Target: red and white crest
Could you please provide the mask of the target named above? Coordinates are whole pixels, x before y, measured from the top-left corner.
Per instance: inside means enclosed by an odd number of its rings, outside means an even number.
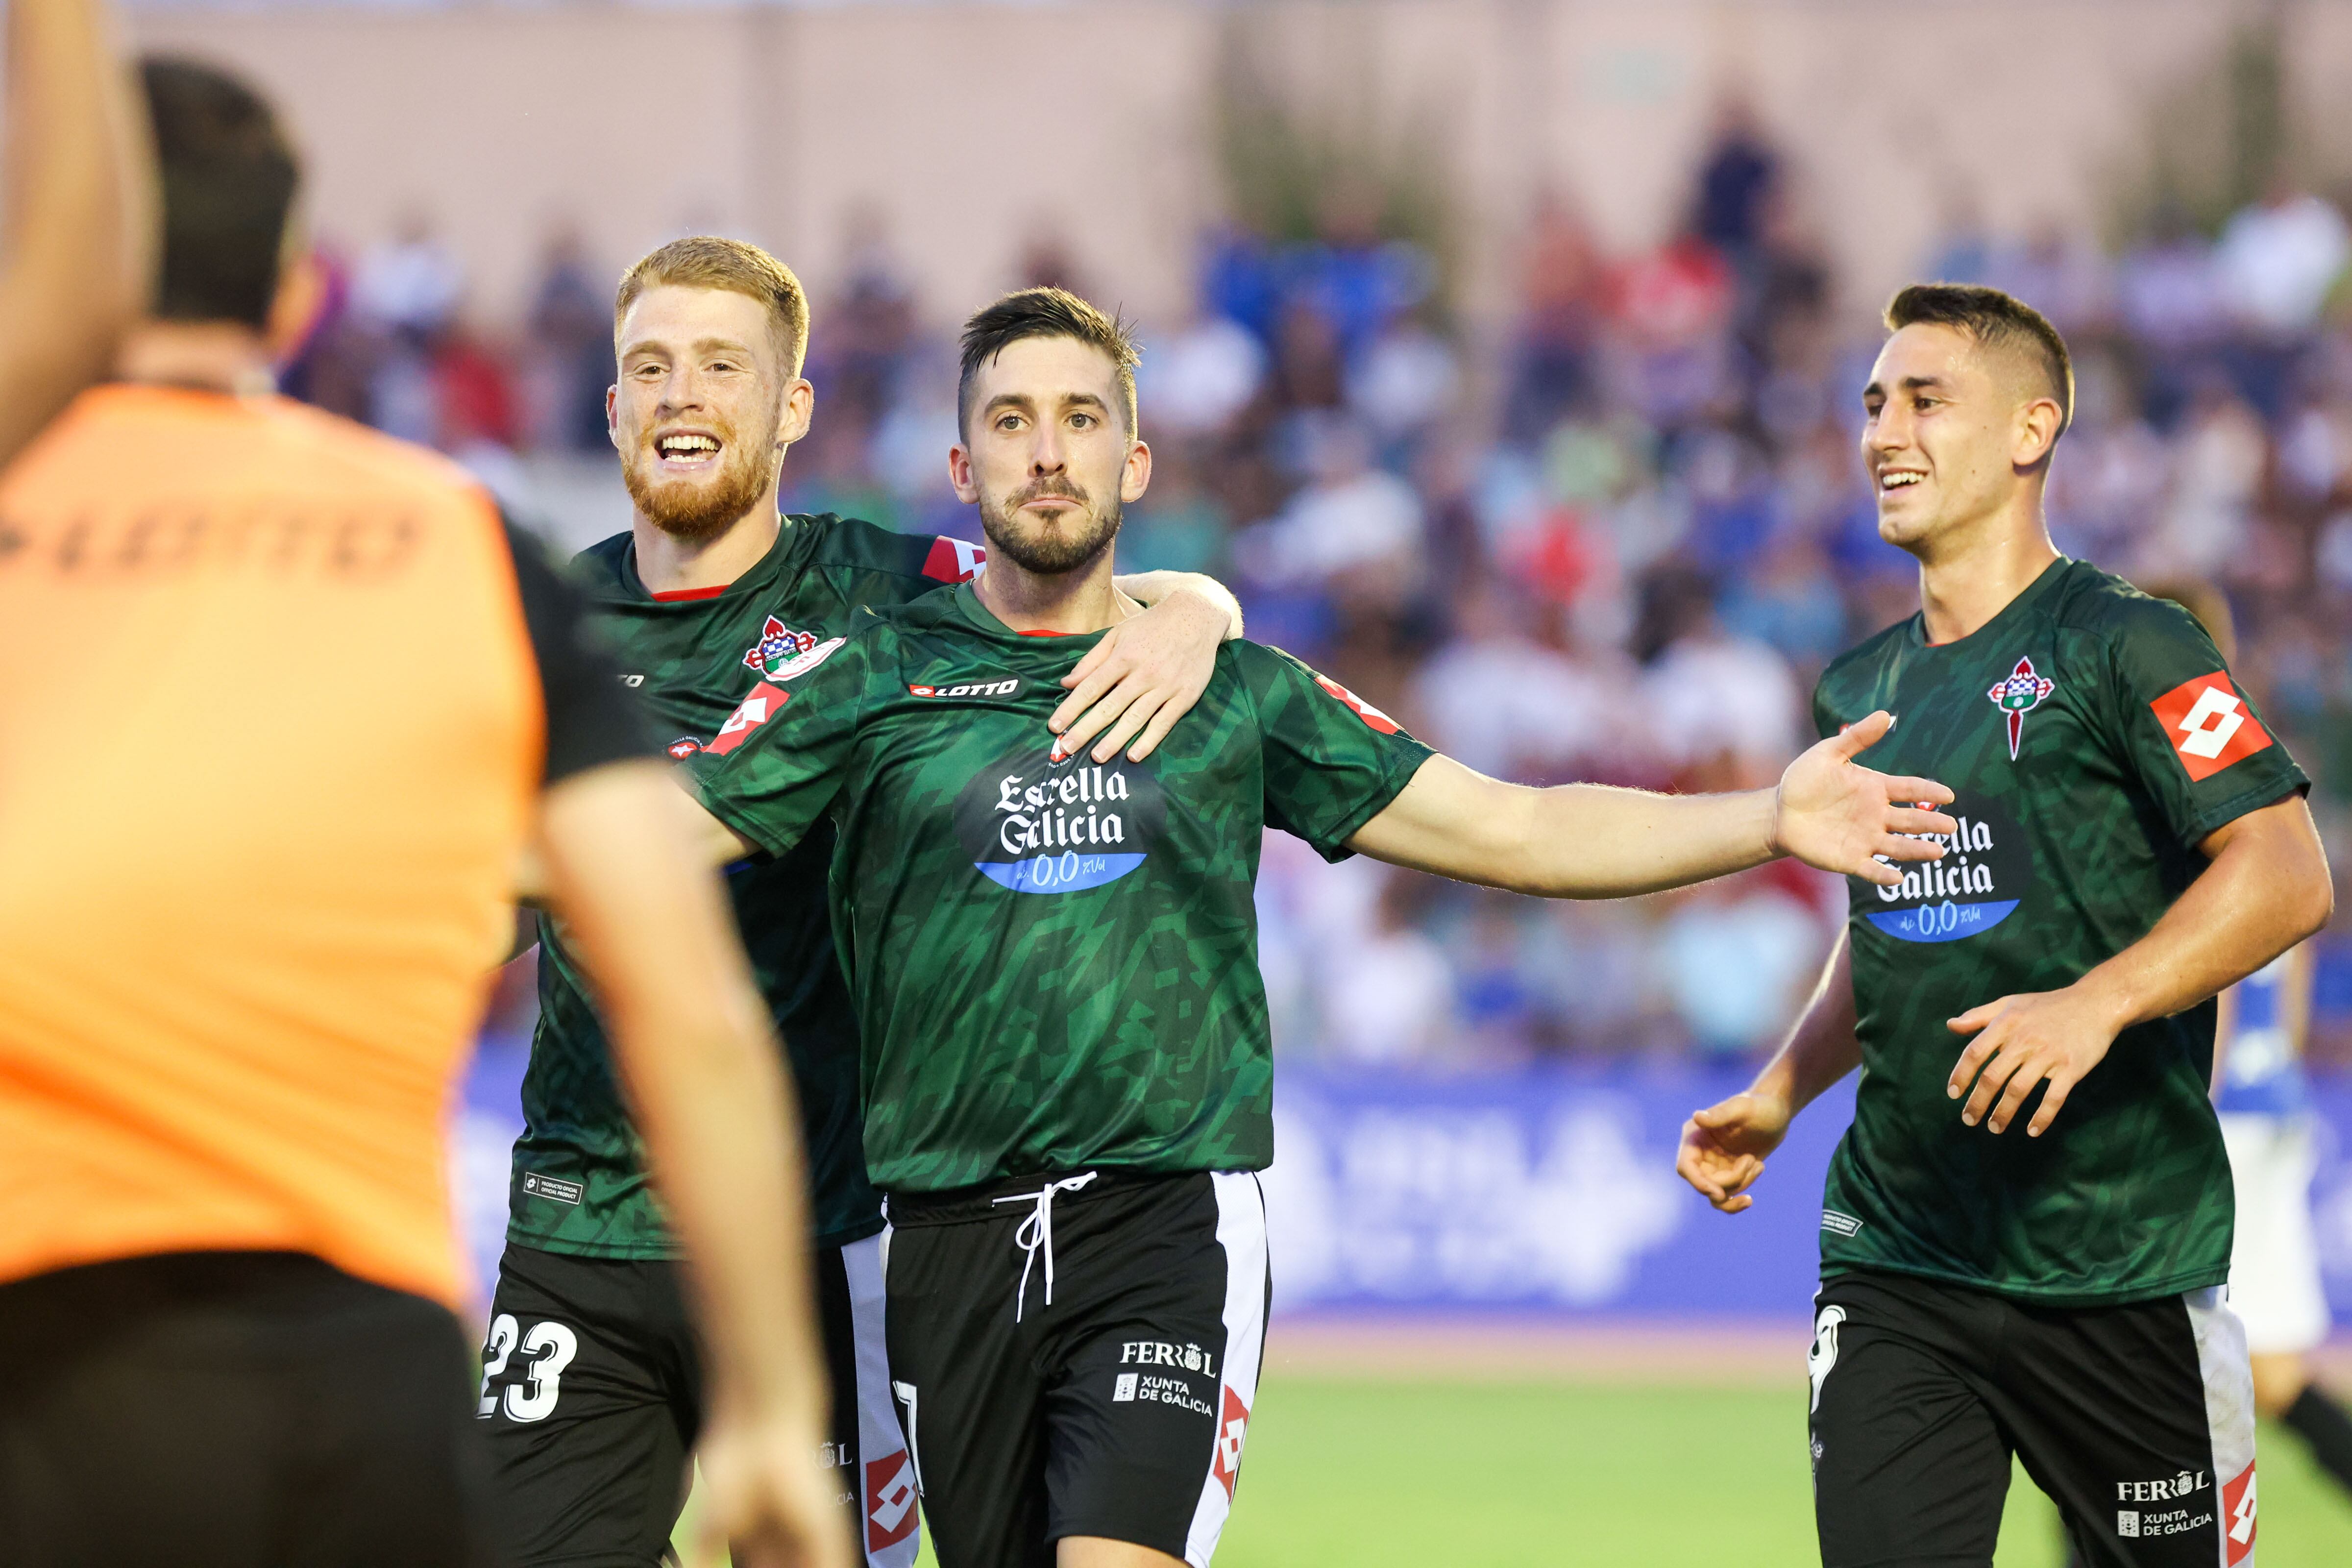
[[[2239,761],[2268,748],[2273,742],[2232,685],[2226,671],[2217,671],[2183,683],[2149,704],[2191,780],[2200,782]]]
[[[675,760],[682,761],[704,749],[699,741],[692,737],[681,737],[669,743],[666,749],[668,755]]]
[[[913,1469],[908,1451],[903,1448],[865,1464],[865,1512],[867,1552],[876,1553],[901,1542],[913,1532],[918,1522],[917,1492]]]
[[[2053,693],[2055,682],[2037,672],[2029,656],[2019,660],[2011,675],[1988,691],[1989,699],[2004,712],[2010,754],[2014,763],[2019,755],[2025,715]]]
[[[1230,1384],[1223,1386],[1223,1405],[1216,1435],[1213,1473],[1231,1500],[1234,1489],[1243,1452],[1250,1410],[1238,1393]]]
[[[760,639],[743,655],[743,665],[772,679],[781,679],[783,668],[817,646],[818,640],[813,633],[792,630],[773,615],[766,616]]]

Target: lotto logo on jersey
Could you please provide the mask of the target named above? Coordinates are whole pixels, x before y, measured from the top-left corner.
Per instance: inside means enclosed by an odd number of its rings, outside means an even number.
[[[941,536],[935,539],[922,568],[923,575],[947,583],[960,583],[976,576],[984,566],[986,558],[984,548],[961,540]]]
[[[2251,1461],[2242,1473],[2223,1487],[2221,1524],[2225,1538],[2224,1568],[2234,1568],[2252,1556],[2256,1533],[2257,1496],[2255,1465]]]
[[[918,1516],[915,1476],[908,1452],[904,1448],[866,1464],[866,1510],[867,1552],[877,1552],[907,1539],[916,1529]]]
[[[1216,1437],[1213,1473],[1231,1500],[1234,1489],[1244,1442],[1250,1410],[1234,1387],[1227,1384],[1223,1390],[1223,1404]]]
[[[716,736],[703,750],[710,754],[724,755],[740,746],[756,728],[762,724],[790,700],[790,694],[767,682],[761,682],[743,700],[723,723]]]
[[[2223,670],[2186,681],[2149,705],[2192,780],[2200,782],[2240,761],[2268,748],[2273,742]]]
[[[1383,734],[1400,733],[1401,727],[1395,721],[1380,710],[1364,701],[1340,684],[1318,674],[1314,678],[1319,687],[1355,711],[1368,726]]]

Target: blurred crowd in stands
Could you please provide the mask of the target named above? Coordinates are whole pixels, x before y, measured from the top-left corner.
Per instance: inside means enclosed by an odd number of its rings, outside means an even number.
[[[1516,318],[1497,339],[1465,333],[1448,314],[1440,258],[1383,232],[1376,193],[1336,185],[1313,239],[1276,244],[1235,227],[1204,236],[1190,317],[1143,323],[1142,408],[1157,468],[1118,544],[1125,563],[1217,573],[1243,594],[1255,637],[1291,648],[1470,766],[1507,778],[1712,789],[1767,784],[1811,734],[1810,685],[1829,657],[1916,607],[1911,561],[1880,541],[1856,457],[1859,389],[1879,337],[1867,301],[1844,296],[1769,138],[1732,110],[1696,173],[1679,230],[1644,254],[1608,254],[1563,200],[1540,205],[1519,244]],[[2061,548],[2142,582],[2218,582],[2236,612],[2241,677],[2316,777],[2337,865],[2348,863],[2336,797],[2352,770],[2352,312],[2338,310],[2352,236],[2336,204],[2285,180],[2210,234],[2159,208],[2119,252],[2101,248],[2084,225],[1995,235],[1958,203],[1919,276],[2000,285],[2045,310],[2074,347],[2079,403],[2055,466],[2049,511]],[[1284,1051],[1325,1061],[1485,1066],[1539,1058],[1767,1049],[1812,982],[1844,906],[1843,888],[1787,866],[1630,904],[1551,904],[1472,890],[1355,860],[1334,868],[1279,834],[1265,847],[1262,953]],[[613,263],[559,236],[520,333],[493,344],[462,324],[460,270],[423,224],[332,275],[332,310],[289,382],[298,394],[454,452],[498,485],[519,452],[603,449]],[[867,218],[831,280],[813,277],[817,426],[786,462],[784,505],[978,537],[941,476],[954,426],[952,319],[902,281],[880,223]],[[2352,1060],[2352,963],[2324,964],[2317,1055]],[[1048,241],[1008,281],[1090,286],[1080,261]]]

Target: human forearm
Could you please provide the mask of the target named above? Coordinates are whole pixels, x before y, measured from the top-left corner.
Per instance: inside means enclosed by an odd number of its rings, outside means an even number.
[[[1145,605],[1157,605],[1180,593],[1196,595],[1224,616],[1227,628],[1224,635],[1228,640],[1244,636],[1244,616],[1237,599],[1227,587],[1214,578],[1201,574],[1164,571],[1115,575],[1114,587]]]
[[[1884,735],[1891,720],[1881,712],[1812,747],[1790,765],[1776,790],[1680,797],[1585,784],[1539,790],[1499,783],[1440,755],[1427,759],[1400,794],[1349,839],[1349,847],[1382,859],[1454,878],[1547,897],[1608,898],[1650,892],[1721,876],[1790,853],[1815,867],[1886,885],[1900,881],[1899,861],[1936,858],[1944,851],[1928,837],[1957,832],[1954,821],[1916,803],[1949,801],[1950,792],[1931,780],[1880,774],[1853,762],[1854,755]]]
[[[1622,897],[1654,891],[1747,868],[1772,858],[1772,791],[1707,796],[1676,796],[1602,785],[1573,784],[1540,789],[1480,780],[1468,790],[1453,775],[1469,772],[1443,757],[1431,759],[1391,811],[1379,815],[1350,840],[1350,847],[1384,860],[1469,881],[1541,897],[1591,899]],[[1426,778],[1433,787],[1428,800],[1412,798]]]
[[[770,1026],[714,876],[696,863],[674,786],[650,763],[601,768],[548,791],[541,837],[550,899],[594,985],[656,1184],[681,1239],[710,1355],[714,1405],[757,1411],[814,1429],[825,1394],[811,1323],[805,1204],[796,1110]]]
[[[1789,1116],[1795,1115],[1862,1064],[1848,935],[1842,930],[1819,983],[1780,1050],[1760,1069],[1749,1093],[1770,1098],[1786,1106]]]
[[[2073,987],[2099,1005],[2116,1031],[2184,1011],[2260,969],[2325,926],[2333,911],[2332,888],[2324,851],[2305,803],[2296,798],[2241,817],[2206,841],[2212,860],[2144,937],[2084,975]]]
[[[7,327],[8,349],[0,358],[0,461],[15,454],[72,395],[104,373],[120,334],[143,305],[152,270],[154,196],[150,147],[129,74],[115,47],[112,17],[100,0],[21,0],[10,7],[6,255],[0,262],[0,321]]]

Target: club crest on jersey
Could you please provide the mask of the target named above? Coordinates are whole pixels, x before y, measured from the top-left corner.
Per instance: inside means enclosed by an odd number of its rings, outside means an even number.
[[[2011,675],[1988,691],[1989,698],[2005,715],[2010,755],[2014,762],[2019,757],[2024,717],[2054,691],[2054,681],[2037,673],[2030,658],[2021,658]]]
[[[783,679],[787,672],[784,668],[816,647],[819,639],[812,633],[792,630],[774,616],[768,616],[765,620],[760,639],[742,657],[743,665],[772,679]]]

